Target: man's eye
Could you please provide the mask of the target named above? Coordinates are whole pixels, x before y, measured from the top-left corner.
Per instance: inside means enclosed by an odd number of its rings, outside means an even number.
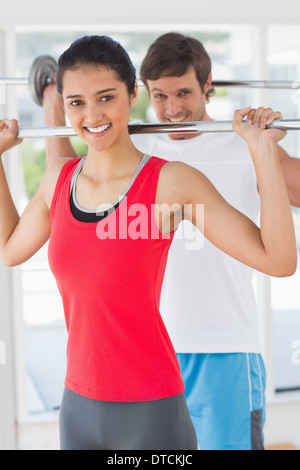
[[[165,98],[165,95],[161,94],[158,94],[153,97],[156,99],[161,99]]]

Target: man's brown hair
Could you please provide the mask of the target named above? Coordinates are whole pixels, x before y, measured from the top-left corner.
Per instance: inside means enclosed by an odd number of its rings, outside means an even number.
[[[147,87],[147,80],[156,80],[162,77],[174,76],[179,77],[187,73],[189,69],[194,68],[196,76],[202,91],[204,91],[204,86],[211,71],[211,61],[209,56],[203,46],[201,42],[194,38],[175,32],[170,32],[159,36],[149,48],[145,57],[141,65],[140,74],[140,78]],[[211,87],[206,94],[207,101],[215,90]]]

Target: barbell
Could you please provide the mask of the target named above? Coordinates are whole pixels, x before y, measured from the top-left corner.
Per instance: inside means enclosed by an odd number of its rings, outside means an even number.
[[[157,134],[161,133],[168,134],[196,133],[219,132],[233,132],[232,127],[233,121],[199,121],[197,122],[165,123],[130,123],[128,126],[129,134]],[[63,137],[71,137],[76,136],[76,134],[72,127],[64,126],[59,127],[25,128],[19,128],[18,137],[22,139],[29,138],[40,138]],[[285,119],[280,119],[272,121],[274,122],[266,127],[284,130],[300,130],[300,119],[293,119],[289,120]]]
[[[53,77],[57,70],[57,63],[55,59],[49,55],[41,55],[36,58],[32,64],[30,69],[28,78],[0,78],[0,85],[29,85],[29,89],[32,97],[34,101],[37,105],[42,106],[43,104],[43,93],[45,88],[50,84],[55,82]]]
[[[0,78],[0,85],[29,85],[31,95],[35,103],[41,107],[43,104],[43,94],[45,87],[52,83],[55,83],[53,77],[57,70],[57,62],[51,55],[40,55],[33,62],[30,69],[28,78]],[[285,81],[263,80],[222,81],[212,81],[212,87],[219,87],[223,88],[232,87],[240,87],[274,89],[300,89],[300,81]],[[143,85],[142,81],[138,79],[138,83],[141,87]]]

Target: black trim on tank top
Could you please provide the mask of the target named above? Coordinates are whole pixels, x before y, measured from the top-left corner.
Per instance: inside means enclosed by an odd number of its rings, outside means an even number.
[[[125,195],[122,196],[117,203],[111,206],[107,210],[93,211],[95,212],[89,210],[85,211],[84,209],[79,207],[76,200],[75,191],[75,187],[78,176],[81,170],[86,157],[82,158],[76,169],[71,181],[70,196],[70,207],[72,214],[76,220],[83,222],[91,223],[98,222],[104,219],[109,215],[115,211],[119,205],[121,201],[127,194],[130,188],[141,170],[149,160],[151,158],[150,155],[144,154],[132,179],[126,191]]]
[[[109,209],[102,212],[96,213],[98,212],[86,212],[81,210],[75,205],[73,197],[73,193],[72,191],[70,198],[70,206],[72,214],[78,221],[90,223],[98,222],[102,220],[108,216],[111,213],[116,210],[119,205],[119,202]]]

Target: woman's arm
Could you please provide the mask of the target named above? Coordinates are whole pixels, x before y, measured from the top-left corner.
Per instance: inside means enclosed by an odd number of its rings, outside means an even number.
[[[5,151],[21,142],[17,137],[18,129],[18,123],[14,120],[10,121],[0,121],[0,256],[3,263],[8,266],[13,266],[18,265],[26,261],[41,248],[48,239],[50,235],[49,209],[56,181],[61,167],[64,162],[58,161],[45,175],[38,191],[29,203],[20,217],[16,208],[9,189],[2,162],[2,155]]]
[[[207,238],[220,249],[234,258],[253,268],[273,276],[289,276],[295,272],[297,263],[297,254],[294,225],[286,187],[279,160],[279,151],[277,142],[284,137],[285,132],[275,129],[262,129],[252,124],[242,122],[251,108],[235,111],[233,128],[248,144],[249,150],[252,157],[258,182],[261,207],[260,229],[250,219],[228,204],[211,183],[201,172],[182,163],[174,162],[167,164],[159,187],[163,188],[164,182],[173,180],[172,190],[168,193],[162,188],[159,197],[172,204],[179,202],[183,210],[183,216],[203,231],[203,222],[197,215],[197,204],[204,204],[204,233]]]

